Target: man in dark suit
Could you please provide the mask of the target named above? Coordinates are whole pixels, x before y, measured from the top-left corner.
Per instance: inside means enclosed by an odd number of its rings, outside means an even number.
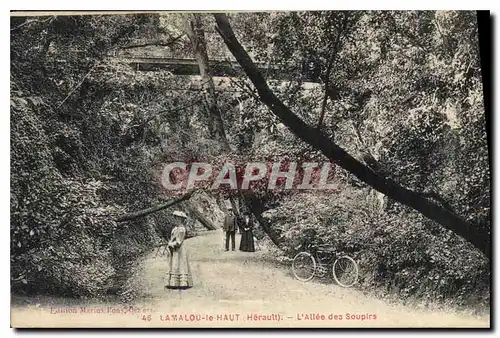
[[[229,251],[229,242],[231,238],[232,244],[231,242],[232,251],[235,251],[235,236],[237,229],[237,222],[236,218],[232,212],[232,207],[230,206],[229,205],[227,214],[226,214],[223,226],[226,236],[225,247],[225,251]]]

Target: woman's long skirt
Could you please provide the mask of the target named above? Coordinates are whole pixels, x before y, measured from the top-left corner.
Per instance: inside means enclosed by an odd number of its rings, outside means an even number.
[[[254,242],[253,233],[251,230],[245,231],[243,230],[242,232],[240,244],[240,251],[249,252],[253,252],[255,251],[255,247]]]
[[[165,287],[171,289],[185,289],[189,288],[193,286],[193,281],[188,259],[187,250],[186,251],[183,244],[180,247],[174,250],[167,250],[168,254],[168,266],[166,278],[166,283]]]

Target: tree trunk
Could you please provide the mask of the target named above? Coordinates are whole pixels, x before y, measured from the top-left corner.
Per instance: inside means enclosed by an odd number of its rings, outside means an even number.
[[[325,75],[325,82],[324,95],[321,108],[320,115],[318,122],[317,128],[320,129],[323,123],[325,112],[330,90],[330,74],[338,52],[342,31],[337,33],[337,34],[328,63],[327,68]],[[348,17],[346,13],[343,27],[345,31],[347,23],[347,19]]]
[[[177,204],[183,201],[187,200],[192,196],[193,192],[190,192],[184,195],[173,199],[165,203],[146,209],[141,210],[136,212],[126,214],[121,216],[116,219],[116,222],[122,222],[136,219],[147,215],[164,209]]]
[[[247,200],[248,202],[248,206],[253,215],[256,217],[265,233],[267,234],[272,241],[277,247],[281,248],[281,242],[277,234],[273,232],[268,221],[261,215],[265,210],[265,206],[258,198],[254,196],[250,196]]]
[[[230,147],[225,132],[222,119],[217,104],[215,86],[210,72],[208,55],[207,52],[204,32],[200,14],[192,14],[191,19],[186,24],[186,32],[191,42],[192,48],[198,63],[203,87],[206,92],[206,100],[209,108],[208,125],[210,137],[214,138],[221,142],[225,150],[229,151]]]
[[[362,181],[391,198],[418,211],[430,219],[442,225],[471,243],[489,259],[490,253],[490,236],[489,232],[472,225],[459,216],[432,202],[416,192],[406,189],[390,179],[380,176],[357,160],[336,144],[331,142],[329,138],[315,128],[310,127],[281,102],[269,88],[265,80],[245,50],[236,38],[225,14],[215,14],[218,31],[226,44],[256,88],[263,103],[267,105],[274,114],[297,136],[302,140],[320,151],[333,162],[354,175]]]
[[[201,77],[202,77],[202,86],[205,92],[205,96],[209,111],[208,118],[208,126],[210,137],[220,142],[225,151],[230,152],[231,150],[225,131],[223,121],[218,107],[214,82],[211,75],[205,37],[202,20],[202,16],[199,14],[192,14],[191,19],[186,22],[186,33],[191,42],[193,52],[197,60]],[[236,213],[238,214],[238,211],[235,207],[236,205],[233,197],[230,197],[231,202]]]
[[[216,230],[217,228],[212,222],[205,217],[204,217],[202,213],[197,210],[193,205],[189,203],[187,206],[188,209],[195,217],[206,229],[211,230]]]

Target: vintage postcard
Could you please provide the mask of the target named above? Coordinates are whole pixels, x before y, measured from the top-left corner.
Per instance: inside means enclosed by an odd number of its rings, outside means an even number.
[[[12,12],[10,20],[10,144],[11,192],[10,209],[11,327],[25,328],[490,328],[490,268],[491,186],[488,144],[488,72],[484,57],[488,54],[489,12],[461,11],[307,11],[202,13],[148,12]]]

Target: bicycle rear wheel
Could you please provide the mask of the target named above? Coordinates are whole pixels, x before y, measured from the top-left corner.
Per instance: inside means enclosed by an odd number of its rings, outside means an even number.
[[[350,287],[356,283],[358,279],[359,271],[357,263],[351,257],[347,256],[342,256],[335,261],[332,268],[333,272],[333,277],[337,284],[344,287]]]
[[[307,281],[311,280],[314,276],[316,269],[316,263],[314,257],[310,254],[306,252],[300,252],[294,257],[292,265],[292,271],[294,275],[298,280],[303,281]]]

